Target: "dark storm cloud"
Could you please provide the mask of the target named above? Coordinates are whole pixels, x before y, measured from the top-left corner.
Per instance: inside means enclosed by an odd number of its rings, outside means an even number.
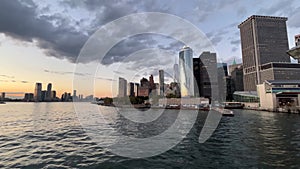
[[[69,21],[58,15],[48,16],[39,16],[36,10],[37,6],[31,1],[21,2],[19,1],[3,0],[0,6],[0,32],[4,33],[9,36],[24,41],[33,42],[31,41],[36,40],[40,48],[45,49],[45,53],[50,56],[54,56],[60,58],[67,58],[69,61],[74,62],[82,46],[88,37],[85,35],[73,29],[68,25]],[[56,27],[51,23],[56,23],[57,25]]]

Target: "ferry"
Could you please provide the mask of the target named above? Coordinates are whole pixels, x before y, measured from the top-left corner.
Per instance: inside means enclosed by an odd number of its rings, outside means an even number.
[[[244,106],[245,105],[240,102],[224,102],[225,106],[224,108],[227,109],[243,109]]]

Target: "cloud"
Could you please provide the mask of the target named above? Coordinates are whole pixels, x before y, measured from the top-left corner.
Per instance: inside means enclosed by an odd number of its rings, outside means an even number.
[[[109,78],[101,77],[96,77],[95,79],[109,81],[115,81],[117,80]]]
[[[31,83],[28,81],[21,81],[21,83]]]
[[[59,71],[54,71],[45,69],[44,72],[53,74],[62,75],[71,75],[84,76],[88,76],[92,74],[89,73],[81,73],[75,72],[77,73],[73,72],[69,72]]]
[[[86,40],[87,40],[88,36],[76,30],[69,25],[70,21],[58,14],[49,16],[43,15],[41,17],[37,11],[37,5],[32,1],[18,1],[2,0],[0,7],[0,32],[4,33],[14,38],[19,40],[31,42],[36,41],[38,46],[43,49],[47,55],[56,57],[61,58],[67,58],[71,62],[75,62],[75,59]]]
[[[0,77],[9,78],[10,79],[14,79],[16,77],[12,76],[6,75],[1,74]]]
[[[279,0],[278,2],[274,1],[274,2],[269,5],[271,6],[261,8],[258,12],[266,15],[277,15],[288,16],[293,9],[294,8],[293,3],[296,0]]]
[[[240,45],[241,44],[241,40],[239,39],[235,40],[233,40],[229,42],[233,45]]]

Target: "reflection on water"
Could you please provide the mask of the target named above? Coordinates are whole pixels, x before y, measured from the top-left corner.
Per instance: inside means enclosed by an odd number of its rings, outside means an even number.
[[[300,154],[300,115],[278,114],[266,112],[260,112],[245,110],[236,110],[233,118],[227,117],[222,119],[217,129],[211,138],[205,144],[199,144],[198,141],[199,134],[204,123],[207,113],[203,112],[199,113],[196,123],[190,132],[182,142],[170,150],[160,155],[154,157],[143,159],[130,159],[117,156],[109,152],[104,148],[96,144],[85,132],[81,126],[73,107],[73,103],[8,103],[0,106],[0,168],[22,168],[24,167],[33,168],[143,168],[262,168],[274,167],[281,168],[300,168],[299,158]],[[105,120],[111,124],[114,128],[121,130],[123,134],[132,135],[139,137],[150,137],[163,131],[174,122],[178,114],[169,110],[162,115],[153,122],[149,122],[144,125],[133,123],[125,119],[125,116],[119,115],[113,115]],[[140,135],[136,135],[137,131],[140,131]]]

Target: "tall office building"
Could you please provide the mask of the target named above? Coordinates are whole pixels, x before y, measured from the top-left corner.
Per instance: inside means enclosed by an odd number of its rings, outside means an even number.
[[[184,46],[179,53],[179,64],[180,80],[181,96],[183,97],[187,97],[194,96],[194,85],[193,66],[193,51],[190,47]]]
[[[42,83],[36,83],[35,86],[34,96],[34,100],[37,102],[42,101]]]
[[[164,70],[159,70],[159,84],[160,88],[159,86],[160,90],[160,96],[164,96],[164,90],[165,92],[164,87]]]
[[[194,96],[199,97],[200,97],[200,58],[193,58],[193,72],[195,80],[194,85]]]
[[[126,80],[123,78],[119,77],[119,84],[118,88],[119,86],[118,93],[119,91],[118,97],[123,97],[127,96],[127,80]]]
[[[134,85],[134,83],[130,82],[129,84],[128,82],[127,89],[127,95],[133,97],[135,96]]]
[[[244,76],[244,89],[247,91],[256,91],[256,85],[263,83],[263,79],[261,77],[261,65],[263,65],[272,62],[290,62],[290,58],[286,52],[289,48],[288,45],[288,41],[286,24],[287,18],[283,17],[259,16],[253,15],[239,25],[241,39],[242,53],[243,66]]]
[[[203,97],[212,99],[212,90],[214,90],[216,91],[218,87],[217,70],[217,58],[216,53],[204,52],[200,55],[200,87],[199,85],[200,91],[200,96]]]
[[[46,99],[46,101],[50,101],[53,99],[51,97],[52,85],[50,82],[47,86],[46,97],[45,101]]]

